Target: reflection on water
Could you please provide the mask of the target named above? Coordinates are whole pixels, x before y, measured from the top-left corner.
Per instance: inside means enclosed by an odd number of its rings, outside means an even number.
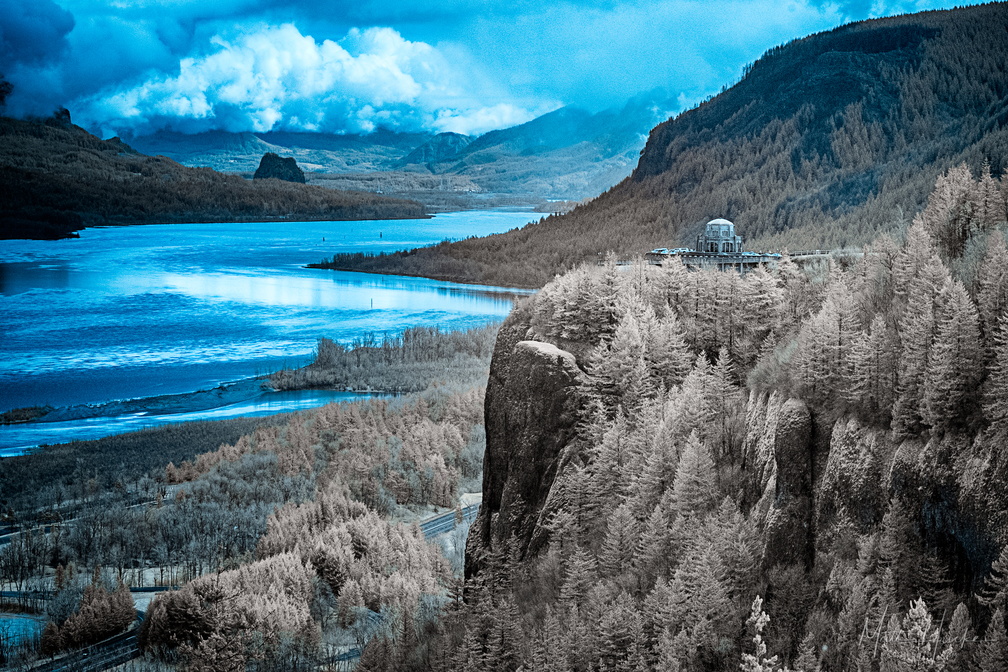
[[[38,617],[30,615],[17,613],[0,613],[0,635],[9,646],[16,646],[23,642],[32,640],[41,634],[42,626],[42,620]]]
[[[40,404],[59,406],[193,391],[307,362],[320,336],[348,343],[364,334],[393,334],[413,326],[437,326],[443,329],[464,329],[504,319],[519,292],[501,288],[461,285],[418,278],[336,272],[304,268],[305,264],[345,251],[381,252],[508,230],[530,221],[527,212],[471,212],[442,215],[430,220],[343,222],[152,225],[87,229],[76,239],[61,241],[4,241],[0,246],[0,410]]]

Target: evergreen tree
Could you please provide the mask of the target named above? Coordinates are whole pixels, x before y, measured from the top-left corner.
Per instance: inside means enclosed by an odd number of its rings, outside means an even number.
[[[915,600],[901,623],[895,619],[896,626],[889,632],[882,645],[881,666],[882,672],[939,672],[945,669],[952,656],[953,651],[940,645],[940,631],[934,623],[924,600]]]
[[[672,490],[676,509],[680,515],[686,516],[707,511],[717,499],[714,474],[714,464],[706,447],[694,431],[687,440],[674,478]]]
[[[615,578],[628,570],[631,564],[639,539],[637,531],[637,525],[628,505],[624,503],[615,509],[608,520],[607,531],[599,555],[599,566],[604,575]]]
[[[882,314],[877,314],[872,320],[868,332],[864,332],[855,339],[851,349],[852,369],[851,382],[845,396],[849,402],[857,406],[865,413],[874,418],[882,419],[890,414],[895,394],[896,360],[893,344],[895,337],[888,328]]]
[[[984,231],[992,229],[997,224],[1005,221],[1005,201],[998,183],[991,175],[990,162],[986,160],[982,165],[980,178],[974,185],[970,200],[970,207],[978,229]]]
[[[692,357],[686,345],[683,331],[674,313],[669,314],[657,320],[646,334],[646,342],[645,357],[652,380],[660,383],[663,392],[681,383],[691,369]]]
[[[1000,317],[1008,308],[1008,251],[1003,234],[999,231],[994,231],[988,237],[986,254],[977,273],[976,286],[977,306],[985,343],[985,351],[989,361],[993,353],[995,335]]]
[[[993,356],[983,395],[983,410],[986,421],[990,424],[992,432],[1000,436],[1008,430],[1008,312],[1004,312],[1000,317],[993,342]]]
[[[976,635],[969,612],[964,603],[960,602],[955,609],[950,622],[946,638],[946,645],[952,652],[948,667],[949,672],[969,672],[974,669],[974,654],[976,646]]]
[[[586,598],[597,579],[597,566],[594,558],[587,550],[578,547],[569,560],[565,576],[560,593],[560,602],[568,609],[575,605],[583,605]]]
[[[1006,635],[1003,609],[999,607],[995,611],[988,626],[983,640],[978,647],[976,662],[980,672],[1002,672],[1008,669],[1008,635]]]
[[[923,416],[924,391],[931,354],[931,350],[936,334],[935,305],[939,291],[948,278],[948,272],[937,258],[932,258],[921,267],[918,275],[910,280],[907,292],[907,305],[899,324],[899,332],[903,347],[899,362],[897,396],[893,412],[893,427],[903,433],[916,433],[920,429]]]
[[[991,569],[984,581],[984,585],[978,597],[980,603],[992,610],[1008,606],[1008,544],[1001,549],[998,556],[991,565]]]
[[[963,285],[957,281],[948,281],[942,290],[940,298],[943,313],[939,318],[939,325],[928,363],[924,389],[923,420],[937,430],[943,430],[959,426],[970,416],[976,397],[976,389],[980,376],[980,336],[977,312]]]

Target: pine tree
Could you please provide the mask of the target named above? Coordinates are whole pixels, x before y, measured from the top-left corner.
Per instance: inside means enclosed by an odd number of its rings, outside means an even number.
[[[1008,429],[1008,312],[1004,312],[1000,317],[993,343],[993,350],[994,354],[983,394],[983,410],[985,419],[990,425],[991,431],[997,435],[1003,435]]]
[[[817,654],[814,635],[811,633],[807,633],[801,642],[798,648],[798,654],[794,661],[794,667],[796,671],[805,672],[820,672],[821,668],[821,664]]]
[[[1000,317],[1008,308],[1008,249],[1003,234],[999,231],[994,231],[988,237],[986,254],[977,273],[976,286],[977,306],[985,343],[985,351],[989,361],[993,353],[995,335]]]
[[[861,408],[863,412],[874,418],[884,418],[890,414],[895,395],[896,359],[893,349],[894,336],[889,330],[882,315],[878,313],[872,320],[869,330],[855,339],[851,349],[852,371],[850,384],[845,396],[849,402]]]
[[[677,511],[683,516],[695,514],[708,510],[716,500],[716,495],[714,472],[714,464],[706,447],[694,431],[687,440],[674,478],[672,491]]]
[[[986,160],[982,166],[980,178],[974,185],[970,200],[970,206],[978,228],[982,231],[990,230],[999,223],[1005,221],[1005,202],[998,183],[991,175],[990,162]]]
[[[881,668],[887,672],[939,672],[945,669],[952,656],[952,650],[940,645],[940,631],[933,621],[924,600],[920,599],[913,602],[901,624],[896,620],[896,627],[889,632],[882,645],[882,655]]]
[[[853,297],[845,281],[839,275],[831,277],[826,297],[819,312],[803,326],[798,339],[798,348],[795,354],[799,382],[804,393],[814,400],[823,403],[840,398],[849,387],[852,371],[854,342],[860,331],[853,301]]]
[[[1008,669],[1008,635],[1006,635],[1003,609],[999,607],[995,611],[983,639],[978,648],[976,661],[980,672],[1003,672]]]
[[[767,647],[762,638],[762,632],[770,621],[769,616],[763,611],[761,597],[757,596],[752,605],[751,613],[746,624],[753,629],[754,635],[753,640],[755,647],[755,654],[742,653],[741,669],[745,672],[777,672],[778,656],[767,658]]]
[[[936,430],[944,430],[959,426],[968,419],[976,399],[976,389],[980,376],[980,336],[977,312],[963,285],[957,281],[948,281],[942,290],[940,300],[943,310],[929,360],[925,380],[922,419]]]
[[[934,237],[939,248],[947,259],[954,259],[961,256],[968,237],[978,229],[972,206],[974,182],[968,166],[964,163],[953,167],[938,177],[925,209],[915,219],[915,224],[919,221]]]
[[[906,307],[899,324],[899,333],[903,348],[899,360],[896,404],[893,411],[893,427],[905,435],[919,432],[922,424],[924,387],[937,326],[935,315],[935,305],[939,291],[948,278],[948,272],[937,258],[933,258],[921,267],[917,276],[911,279],[907,292]]]
[[[660,382],[663,392],[681,383],[691,369],[692,357],[686,345],[683,331],[679,322],[673,312],[654,322],[653,328],[646,333],[646,341],[645,358],[653,381]]]
[[[639,539],[636,522],[631,513],[629,506],[625,503],[615,509],[608,520],[607,531],[599,555],[599,566],[604,575],[613,578],[617,577],[629,568]]]
[[[948,667],[949,672],[969,672],[974,669],[974,654],[976,646],[976,635],[969,612],[964,603],[960,602],[955,609],[948,629],[945,644],[952,652]]]
[[[1000,608],[1004,609],[1008,604],[1008,546],[1004,546],[998,556],[991,565],[991,569],[985,579],[983,588],[978,596],[979,602],[991,610]]]
[[[705,391],[707,395],[706,405],[712,418],[711,427],[708,437],[709,443],[714,449],[718,459],[729,458],[735,461],[739,456],[735,454],[740,447],[740,427],[743,419],[740,414],[742,404],[740,402],[741,393],[735,381],[735,374],[727,348],[722,347],[711,373],[710,382]]]
[[[578,547],[569,560],[565,576],[560,593],[560,601],[567,609],[575,605],[583,605],[586,598],[592,586],[596,582],[598,574],[595,559],[587,550]]]

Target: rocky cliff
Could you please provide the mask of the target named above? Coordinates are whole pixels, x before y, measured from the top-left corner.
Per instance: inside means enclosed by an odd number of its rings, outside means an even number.
[[[867,425],[853,416],[827,417],[798,400],[771,393],[749,393],[745,418],[745,499],[761,534],[761,563],[765,570],[779,564],[813,566],[817,549],[847,529],[862,535],[881,525],[894,500],[902,502],[930,547],[948,567],[959,591],[978,589],[1008,531],[1008,517],[999,475],[1006,471],[998,458],[961,436],[946,435],[924,442],[917,438],[896,440],[889,430]],[[479,572],[491,554],[513,552],[521,560],[537,555],[549,540],[548,518],[557,495],[556,483],[566,467],[576,460],[575,427],[583,400],[583,373],[574,354],[540,339],[527,312],[518,308],[502,327],[494,352],[485,405],[487,443],[484,466],[483,506],[470,534],[467,549],[467,577]],[[517,545],[514,550],[505,548],[510,539]]]
[[[578,385],[580,372],[574,355],[549,343],[530,339],[533,335],[525,311],[517,308],[500,329],[493,355],[485,402],[485,421],[487,444],[484,460],[483,500],[479,514],[471,529],[467,545],[466,574],[470,576],[478,572],[490,553],[501,552],[512,537],[519,557],[523,558],[540,550],[548,537],[544,526],[546,505],[563,463],[566,448],[573,440],[579,402]]]

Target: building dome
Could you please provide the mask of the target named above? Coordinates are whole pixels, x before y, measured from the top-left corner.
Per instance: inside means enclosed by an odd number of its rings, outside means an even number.
[[[709,254],[740,254],[743,250],[741,237],[736,235],[734,225],[731,221],[721,218],[716,218],[708,222],[705,227],[704,233],[698,236],[697,251]]]

